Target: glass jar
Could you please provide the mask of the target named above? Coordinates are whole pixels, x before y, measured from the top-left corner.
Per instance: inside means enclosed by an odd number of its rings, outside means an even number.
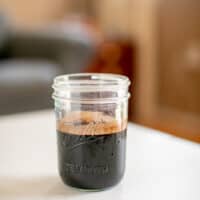
[[[73,74],[57,76],[54,80],[53,88],[54,90],[53,97],[55,101],[55,110],[57,121],[57,137],[58,153],[59,173],[64,183],[73,187],[89,190],[98,190],[113,186],[121,180],[124,174],[125,166],[126,142],[127,118],[129,93],[128,92],[128,87],[130,83],[129,79],[125,76],[110,74],[86,73],[82,73],[80,74]]]

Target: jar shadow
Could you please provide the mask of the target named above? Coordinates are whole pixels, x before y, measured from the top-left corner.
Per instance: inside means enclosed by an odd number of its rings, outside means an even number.
[[[4,199],[4,200],[12,198],[13,199],[20,199],[26,197],[28,198],[33,197],[43,197],[41,198],[50,197],[70,197],[80,195],[84,195],[84,192],[82,192],[73,188],[64,185],[59,178],[59,177],[48,176],[44,177],[36,176],[38,177],[0,177],[0,199]]]

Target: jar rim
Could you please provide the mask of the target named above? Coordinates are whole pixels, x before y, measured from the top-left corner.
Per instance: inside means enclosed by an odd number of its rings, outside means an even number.
[[[122,75],[107,73],[73,73],[75,74],[70,74],[60,75],[54,78],[54,81],[52,86],[54,90],[70,89],[83,91],[84,89],[88,91],[94,91],[92,90],[98,91],[102,89],[105,90],[107,89],[112,90],[117,90],[120,88],[126,88],[130,85],[130,81],[127,76]]]
[[[128,86],[130,85],[130,81],[128,77],[122,75],[101,73],[78,73],[74,74],[67,74],[58,76],[54,78],[54,81],[52,87],[54,91],[52,96],[54,100],[58,99],[61,101],[65,101],[82,102],[89,103],[98,101],[99,102],[113,102],[121,100],[128,99],[130,95],[128,92]],[[76,97],[72,97],[70,94],[71,92],[75,93],[102,92],[111,92],[109,91],[114,92],[115,92],[121,95],[120,96],[114,97],[106,97],[90,98],[82,97],[81,99]]]

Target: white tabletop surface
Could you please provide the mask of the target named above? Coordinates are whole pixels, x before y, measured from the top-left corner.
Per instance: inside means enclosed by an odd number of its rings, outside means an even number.
[[[55,127],[55,120],[53,111],[43,111],[38,112],[0,117],[0,200],[21,200],[25,199],[30,200],[65,200],[135,200],[200,200],[200,145],[167,135],[154,130],[131,124],[129,124],[128,129],[127,166],[125,176],[121,183],[114,187],[108,190],[99,192],[84,192],[65,186],[61,181],[58,175],[57,168],[56,140]]]

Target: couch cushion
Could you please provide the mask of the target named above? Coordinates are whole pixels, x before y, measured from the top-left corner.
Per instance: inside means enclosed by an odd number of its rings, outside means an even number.
[[[13,86],[14,83],[16,87],[25,87],[29,85],[30,84],[41,84],[46,83],[52,80],[54,76],[60,73],[60,67],[55,63],[46,61],[38,60],[22,60],[8,59],[10,60],[0,62],[0,83]]]
[[[8,39],[8,26],[6,18],[3,14],[3,13],[0,12],[0,55],[3,50]]]
[[[24,111],[31,110],[39,109],[49,107],[51,104],[51,91],[52,93],[51,85],[54,77],[61,73],[60,69],[61,68],[54,63],[43,61],[15,60],[0,62],[0,91],[1,95],[0,102],[0,114],[4,114]]]

